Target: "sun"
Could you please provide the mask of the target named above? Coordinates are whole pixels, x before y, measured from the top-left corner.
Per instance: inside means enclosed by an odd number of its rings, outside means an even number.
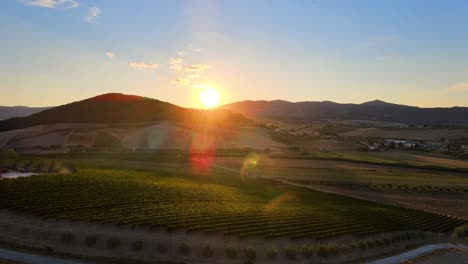
[[[220,98],[219,94],[214,88],[208,87],[201,91],[200,96],[199,98],[202,105],[206,108],[211,108],[217,106],[219,102],[219,98]]]

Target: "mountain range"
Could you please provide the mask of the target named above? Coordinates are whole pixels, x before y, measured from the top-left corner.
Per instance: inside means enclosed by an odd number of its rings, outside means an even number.
[[[438,126],[453,126],[468,127],[468,107],[434,108],[423,108],[389,103],[377,100],[372,101],[360,104],[342,104],[328,101],[318,102],[313,101],[297,102],[291,102],[280,100],[272,101],[247,101],[237,102],[221,106],[220,108],[230,110],[234,112],[242,114],[249,118],[260,120],[276,120],[288,122],[304,122],[320,120],[366,120],[405,123],[409,125]]]
[[[275,120],[287,122],[307,122],[321,120],[365,120],[404,123],[410,125],[468,127],[468,107],[434,108],[423,108],[389,103],[377,100],[359,104],[342,104],[329,101],[317,102],[319,101],[290,102],[281,100],[265,101],[242,101],[224,105],[212,110],[201,110],[185,108],[169,103],[150,98],[116,93],[108,93],[84,100],[56,107],[35,108],[21,107],[0,107],[0,119],[6,119],[0,121],[0,131],[10,130],[45,124],[72,123],[125,123],[163,121],[186,121],[202,123],[207,121],[225,125],[251,122],[248,118],[259,121],[268,120]]]
[[[16,106],[9,107],[5,106],[0,106],[0,120],[16,117],[21,117],[28,116],[32,114],[46,110],[52,108],[50,107],[36,107]]]

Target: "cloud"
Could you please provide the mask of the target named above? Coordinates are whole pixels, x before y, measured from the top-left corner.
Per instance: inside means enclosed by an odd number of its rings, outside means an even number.
[[[447,88],[447,92],[457,92],[468,91],[468,82],[466,82],[462,83],[456,84],[452,86]]]
[[[67,8],[74,8],[79,7],[80,3],[74,0],[23,0],[22,3],[28,6],[33,6],[45,8],[54,8],[58,7]]]
[[[179,86],[189,86],[191,84],[191,80],[186,78],[178,78],[174,80],[173,79],[172,83]]]
[[[386,46],[395,42],[399,39],[399,37],[395,35],[383,35],[385,36],[380,36],[374,37],[367,39],[364,43],[365,46],[371,47],[375,47]]]
[[[180,50],[175,53],[179,56],[183,56],[191,52],[200,52],[201,50],[200,48],[196,48],[192,45],[194,44],[188,44],[186,47],[181,50]]]
[[[84,20],[89,23],[93,23],[94,21],[101,13],[100,9],[96,7],[91,7],[93,8],[89,8],[88,15],[89,16],[86,16]]]
[[[184,70],[188,71],[193,72],[198,72],[203,71],[211,67],[210,65],[204,64],[193,64],[191,65]]]
[[[105,55],[110,58],[112,58],[116,55],[114,53],[110,52],[106,52]]]
[[[159,66],[158,64],[148,63],[141,61],[137,62],[131,62],[130,61],[129,66],[133,68],[142,70],[147,69],[154,69],[158,67]]]
[[[200,75],[196,74],[190,74],[186,76],[187,78],[192,79],[196,79],[202,77]]]
[[[171,58],[169,61],[170,66],[169,67],[171,70],[176,71],[181,71],[183,67],[183,60],[180,58]]]

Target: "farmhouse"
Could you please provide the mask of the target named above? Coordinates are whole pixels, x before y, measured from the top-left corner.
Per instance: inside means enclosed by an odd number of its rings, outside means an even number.
[[[444,142],[435,141],[431,141],[433,142],[426,142],[425,147],[426,150],[444,150],[448,147],[447,146]]]
[[[402,149],[400,148],[407,149],[412,149],[416,148],[419,144],[417,142],[405,140],[397,139],[387,139],[385,140],[384,141],[384,145],[387,147],[395,146],[396,147]]]

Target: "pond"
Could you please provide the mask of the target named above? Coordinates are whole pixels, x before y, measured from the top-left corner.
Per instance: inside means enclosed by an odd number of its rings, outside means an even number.
[[[17,178],[20,177],[27,177],[40,174],[42,173],[32,173],[16,172],[12,171],[10,172],[2,173],[0,178],[11,179]]]

